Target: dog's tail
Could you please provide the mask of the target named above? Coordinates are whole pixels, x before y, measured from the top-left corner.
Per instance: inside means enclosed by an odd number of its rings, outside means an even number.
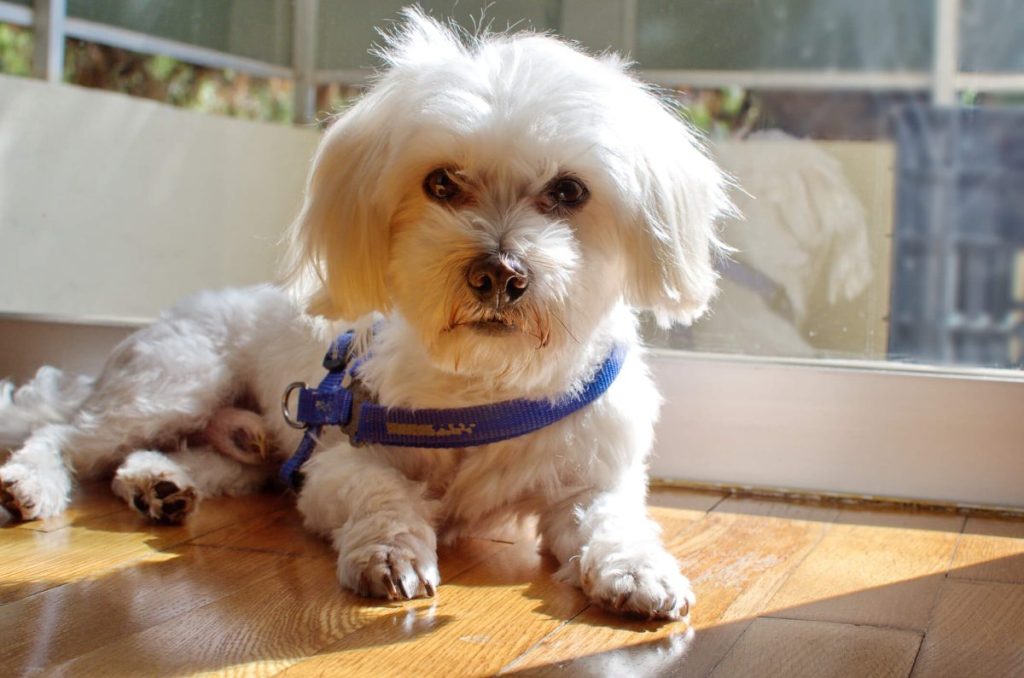
[[[45,366],[40,368],[31,380],[18,388],[9,380],[0,380],[0,449],[17,447],[28,438],[32,431],[44,425],[69,421],[92,391],[94,378],[80,375],[68,375],[55,367]]]

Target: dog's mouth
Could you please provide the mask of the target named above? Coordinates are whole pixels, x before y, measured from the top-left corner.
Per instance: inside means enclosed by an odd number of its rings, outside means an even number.
[[[518,332],[521,330],[510,320],[499,317],[494,317],[476,321],[466,324],[471,329],[489,335],[501,335]]]
[[[549,338],[549,326],[550,314],[542,313],[532,306],[519,306],[511,309],[490,309],[459,307],[453,308],[448,324],[444,328],[444,332],[453,332],[461,329],[482,337],[508,337],[516,335],[523,335],[536,338],[539,349],[547,346]]]
[[[488,312],[478,313],[475,318],[468,318],[460,320],[454,318],[445,329],[451,331],[461,328],[488,336],[502,336],[525,331],[517,314],[497,312],[492,310]]]

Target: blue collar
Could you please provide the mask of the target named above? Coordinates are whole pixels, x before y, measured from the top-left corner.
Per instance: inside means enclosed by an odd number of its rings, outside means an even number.
[[[348,331],[334,341],[324,360],[328,374],[315,390],[302,383],[293,383],[286,389],[282,402],[283,415],[290,426],[305,429],[306,433],[296,452],[281,468],[280,477],[286,483],[297,489],[302,481],[300,469],[315,449],[323,425],[338,425],[355,447],[368,444],[425,448],[457,448],[484,445],[520,436],[538,430],[558,421],[590,404],[607,390],[620,372],[626,353],[625,346],[615,346],[597,372],[580,392],[566,395],[554,401],[516,399],[488,405],[447,409],[406,409],[389,407],[372,402],[356,380],[347,387],[341,385],[346,376],[354,376],[360,361],[349,364],[349,354],[354,334]],[[288,410],[289,397],[295,389],[299,391],[297,414],[294,420]]]

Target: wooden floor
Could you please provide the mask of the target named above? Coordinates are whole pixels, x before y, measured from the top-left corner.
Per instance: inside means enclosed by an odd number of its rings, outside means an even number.
[[[4,675],[177,676],[206,672],[253,675],[480,675],[493,674],[793,676],[1024,676],[1024,522],[977,516],[876,511],[731,498],[715,494],[657,491],[652,500],[667,543],[695,584],[698,601],[689,624],[625,621],[594,608],[575,590],[552,581],[553,562],[537,554],[534,541],[471,540],[441,554],[443,582],[436,599],[389,605],[358,599],[338,589],[330,548],[304,533],[288,499],[274,496],[207,501],[184,528],[149,526],[119,504],[102,486],[81,490],[74,510],[58,520],[25,524],[0,530],[0,654]]]

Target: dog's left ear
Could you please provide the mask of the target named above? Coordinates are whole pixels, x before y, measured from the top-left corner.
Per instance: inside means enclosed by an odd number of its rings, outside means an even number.
[[[627,155],[631,165],[627,200],[632,203],[629,227],[625,235],[628,258],[626,301],[637,307],[652,311],[660,324],[690,323],[703,313],[717,290],[716,259],[728,249],[718,240],[716,224],[718,217],[734,212],[726,191],[728,182],[725,175],[705,153],[688,124],[639,83],[634,82],[624,102],[633,121]]]
[[[389,87],[379,87],[337,118],[325,134],[315,154],[308,179],[304,204],[289,233],[289,250],[284,277],[311,314],[353,320],[372,311],[387,311],[389,304],[384,275],[387,265],[389,233],[393,207],[384,195],[384,165],[388,152],[388,137],[381,131],[388,126],[380,119],[385,113]]]

